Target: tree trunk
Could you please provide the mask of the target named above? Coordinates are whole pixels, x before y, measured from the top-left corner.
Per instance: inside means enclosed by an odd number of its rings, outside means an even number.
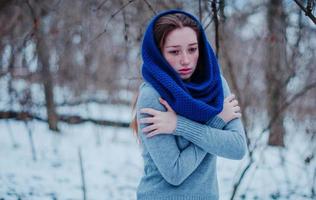
[[[47,114],[48,121],[49,127],[51,130],[58,131],[57,122],[58,122],[58,118],[56,112],[55,104],[54,100],[53,83],[52,76],[49,67],[49,49],[45,43],[44,38],[41,31],[40,32],[37,36],[37,48],[39,59],[41,63],[42,67],[41,72],[43,81],[45,97]]]
[[[267,89],[267,104],[268,118],[273,120],[272,125],[270,129],[268,144],[274,146],[284,146],[284,138],[285,130],[283,122],[284,118],[284,113],[280,114],[276,119],[275,117],[282,105],[286,99],[286,91],[285,82],[288,72],[287,73],[286,56],[286,27],[285,14],[282,0],[270,0],[268,6],[267,20],[268,28],[268,38],[266,51],[267,59],[267,64],[265,68],[265,73]]]
[[[49,53],[50,53],[49,49],[50,49],[48,45],[46,40],[48,36],[45,36],[44,29],[44,23],[41,22],[41,20],[44,15],[45,11],[41,10],[42,9],[39,5],[35,4],[34,5],[35,16],[34,23],[34,31],[37,44],[36,45],[39,62],[41,67],[41,72],[42,80],[44,87],[44,91],[46,104],[47,122],[48,120],[49,129],[53,130],[54,131],[59,131],[57,124],[58,124],[58,117],[56,111],[54,99],[53,84],[53,79],[50,71],[49,60]]]

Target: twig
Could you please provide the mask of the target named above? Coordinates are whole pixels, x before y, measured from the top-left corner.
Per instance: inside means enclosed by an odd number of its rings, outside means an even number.
[[[80,169],[81,178],[82,188],[81,186],[83,193],[83,200],[84,200],[88,199],[86,197],[86,186],[84,173],[83,162],[81,151],[81,147],[79,147],[78,150],[79,161]]]
[[[246,175],[248,171],[254,162],[254,160],[252,154],[254,152],[249,152],[249,156],[250,158],[249,162],[241,174],[241,175],[236,183],[234,184],[233,189],[233,190],[230,200],[233,200],[237,192],[238,188],[241,183],[243,179]]]
[[[29,140],[31,148],[32,155],[33,159],[33,161],[36,161],[37,160],[36,156],[36,152],[33,139],[33,135],[32,130],[29,126],[28,122],[26,121],[24,121],[24,123],[26,127],[28,132]]]
[[[313,182],[311,190],[311,199],[315,199],[316,195],[316,170],[315,168],[313,178]]]
[[[144,1],[152,12],[153,12],[154,15],[158,14],[157,13],[153,8],[151,4],[146,0],[144,0]]]
[[[212,5],[211,3],[212,7],[213,16],[215,31],[215,39],[216,53],[216,57],[218,57],[219,53],[219,32],[218,28],[219,24],[217,13],[217,9],[216,0],[212,0]]]
[[[202,4],[201,6],[202,2],[201,0],[198,1],[199,11],[199,20],[202,21]]]
[[[211,15],[213,13],[209,12],[208,11],[208,15],[205,17],[203,17],[205,18],[201,20],[201,24],[205,24],[208,19]],[[205,29],[208,27],[205,25],[203,25],[204,29]],[[211,23],[206,24],[208,25]],[[211,20],[212,22],[212,19]]]
[[[295,2],[305,14],[307,16],[312,20],[315,25],[316,23],[316,17],[312,14],[311,10],[312,11],[311,7],[311,3],[309,4],[308,5],[306,9],[303,4],[298,0],[294,0]]]
[[[94,131],[95,129],[94,133],[95,131],[96,142],[96,146],[101,146],[102,143],[101,142],[100,131],[101,133],[100,128],[101,127],[95,127]]]
[[[15,140],[15,138],[13,136],[12,129],[9,123],[9,120],[6,120],[8,129],[8,133],[9,133],[13,148],[18,148],[19,146]]]
[[[123,9],[128,5],[132,3],[135,0],[129,0],[128,2],[123,5],[116,11],[112,14],[111,15],[106,24],[104,30],[100,33],[91,41],[90,41],[91,43],[98,39],[100,37],[105,33],[106,33],[107,29],[108,26],[111,20]]]
[[[291,53],[290,61],[287,61],[287,65],[289,66],[289,74],[286,79],[282,87],[286,87],[286,86],[290,81],[294,76],[295,78],[296,73],[296,69],[298,65],[295,63],[297,63],[295,59],[301,57],[299,49],[299,46],[301,42],[302,36],[303,23],[302,22],[302,14],[299,10],[298,16],[299,14],[298,24],[298,28],[296,42],[295,40],[294,46],[292,49],[292,55]],[[288,40],[287,38],[286,40]]]
[[[109,0],[104,0],[97,8],[93,10],[95,12],[102,8],[102,6]]]
[[[125,48],[125,56],[128,56],[127,55],[128,51],[129,53],[128,48],[128,43],[129,39],[128,36],[128,32],[129,24],[127,23],[126,12],[125,14],[124,10],[122,10],[123,21],[124,25],[124,32]],[[126,57],[125,58],[126,62],[128,62],[127,59],[128,61],[127,57]],[[128,68],[130,67],[128,64]]]

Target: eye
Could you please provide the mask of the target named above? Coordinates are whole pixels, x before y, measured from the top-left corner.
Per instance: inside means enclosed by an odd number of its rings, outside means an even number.
[[[173,55],[179,55],[180,51],[178,50],[172,50],[170,51],[167,52]]]
[[[192,47],[191,48],[190,47],[188,51],[190,52],[188,53],[193,53],[197,51],[197,47]]]

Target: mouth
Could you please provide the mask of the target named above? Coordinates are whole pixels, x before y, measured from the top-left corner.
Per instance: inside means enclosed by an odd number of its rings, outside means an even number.
[[[182,68],[184,69],[180,69],[179,72],[181,75],[186,75],[191,73],[192,72],[192,68]]]

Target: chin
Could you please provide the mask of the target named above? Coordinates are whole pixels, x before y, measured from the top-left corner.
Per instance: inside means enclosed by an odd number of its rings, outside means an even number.
[[[185,81],[190,81],[191,75],[185,75],[187,76],[182,76],[181,79]]]

